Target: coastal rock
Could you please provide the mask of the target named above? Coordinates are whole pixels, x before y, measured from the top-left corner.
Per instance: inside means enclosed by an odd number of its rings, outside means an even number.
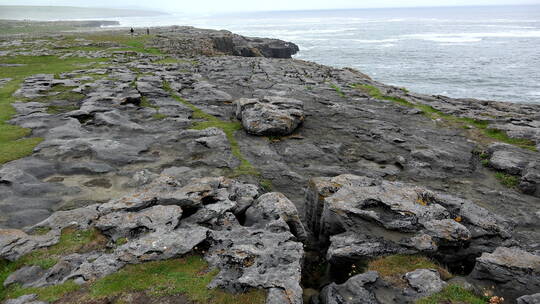
[[[287,231],[290,229],[291,233],[296,236],[299,240],[304,240],[307,238],[307,234],[301,221],[297,210],[294,204],[281,193],[277,193],[273,192],[264,194],[257,199],[246,211],[245,216],[245,225],[260,228],[264,228],[273,231]]]
[[[379,302],[376,298],[372,290],[372,286],[379,278],[378,272],[371,271],[361,274],[352,277],[343,284],[340,285],[332,283],[324,288],[319,295],[319,300],[321,304],[337,304],[341,303],[346,304],[378,304]]]
[[[439,292],[446,286],[445,282],[441,280],[439,273],[435,270],[431,269],[418,269],[411,272],[405,273],[405,278],[410,286],[417,292],[419,293],[421,297],[428,296],[435,293]]]
[[[10,261],[14,261],[18,259],[22,256],[34,250],[39,248],[53,245],[58,242],[59,234],[53,231],[44,235],[29,235],[20,230],[12,229],[0,229],[0,258],[9,260]]]
[[[405,183],[383,181],[366,177],[347,175],[343,175],[332,178],[315,178],[311,180],[307,196],[306,221],[311,224],[311,229],[318,237],[320,243],[329,245],[327,258],[331,261],[347,259],[351,260],[397,253],[435,252],[444,259],[468,259],[475,254],[480,254],[489,248],[493,250],[509,237],[511,227],[505,220],[470,202],[444,193],[439,193]]]
[[[396,254],[412,254],[418,252],[415,250],[402,247],[381,237],[372,237],[353,232],[346,232],[341,234],[335,235],[330,237],[330,245],[327,251],[326,258],[329,262],[337,264],[342,261],[352,261],[381,256]]]
[[[52,268],[45,270],[37,266],[23,267],[12,273],[5,281],[5,285],[20,284],[26,287],[37,287],[57,285],[71,279],[81,283],[100,278],[117,271],[126,265],[177,258],[189,253],[203,254],[212,267],[219,269],[219,273],[210,284],[211,288],[219,287],[232,292],[244,292],[251,288],[262,288],[268,290],[268,302],[286,298],[289,303],[302,304],[301,267],[303,256],[303,245],[295,240],[306,235],[294,204],[281,193],[268,193],[259,197],[259,192],[256,186],[220,177],[197,178],[185,183],[169,175],[161,175],[144,189],[105,204],[55,213],[43,222],[29,229],[51,228],[49,235],[57,240],[60,230],[68,225],[82,229],[97,228],[115,245],[110,251],[100,250],[61,256]],[[6,233],[7,238],[2,246],[4,258],[15,259],[35,248],[48,246],[21,231],[15,230]],[[237,201],[247,208],[245,215],[246,226],[241,225],[232,211],[237,208]],[[73,222],[60,223],[62,217]],[[17,242],[21,243],[20,248],[13,249]],[[125,238],[122,243],[118,242],[121,238]]]
[[[519,188],[521,191],[527,194],[539,197],[540,195],[540,158],[537,153],[526,150],[507,144],[502,144],[499,143],[490,145],[488,152],[490,156],[489,161],[490,166],[495,169],[515,176],[520,177]]]
[[[539,304],[540,302],[540,293],[535,293],[537,294],[523,296],[518,298],[517,300],[517,304]]]
[[[170,231],[178,226],[182,213],[182,209],[177,206],[164,206],[158,205],[143,210],[139,212],[125,212],[123,211],[110,213],[100,217],[94,226],[115,241],[121,238],[128,238],[145,233],[159,231]]]
[[[37,300],[38,296],[39,295],[34,294],[31,294],[27,295],[23,295],[16,299],[10,299],[6,301],[5,300],[5,304],[48,304],[47,302],[39,301]]]
[[[478,258],[471,276],[475,281],[484,286],[488,287],[495,284],[499,293],[507,299],[511,301],[525,294],[540,292],[540,256],[517,248],[498,247],[493,253],[484,253]]]
[[[292,43],[276,39],[258,38],[254,38],[242,36],[223,30],[220,31],[212,30],[199,29],[191,27],[184,27],[174,26],[161,31],[164,36],[153,41],[154,46],[171,53],[184,55],[188,54],[195,55],[203,54],[207,55],[218,54],[223,54],[247,57],[290,58],[299,51],[298,46]]]
[[[236,117],[242,121],[242,125],[247,132],[254,135],[265,136],[277,135],[281,136],[290,134],[304,121],[303,102],[289,98],[273,96],[274,97],[265,97],[261,99],[240,99],[235,101],[236,109]]]

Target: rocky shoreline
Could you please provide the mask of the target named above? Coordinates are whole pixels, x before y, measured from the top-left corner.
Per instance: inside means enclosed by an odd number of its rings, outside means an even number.
[[[118,30],[71,34],[52,34],[37,38],[0,38],[0,96],[5,96],[0,123],[0,228],[0,300],[10,303],[436,303],[540,303],[540,106],[423,95],[379,83],[355,70],[333,68],[290,58],[299,50],[295,44],[274,39],[244,37],[225,31],[202,30],[190,27],[152,28],[152,35],[130,35]],[[143,284],[112,289],[118,276],[137,282],[136,267],[159,267],[154,276],[167,275],[166,284],[158,289]],[[165,269],[196,262],[203,266],[175,286],[170,283],[184,268],[170,273]],[[182,287],[206,276],[200,296]]]

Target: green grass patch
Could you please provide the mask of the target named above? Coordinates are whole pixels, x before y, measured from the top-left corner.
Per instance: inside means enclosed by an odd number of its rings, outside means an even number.
[[[25,266],[37,265],[44,269],[52,268],[58,261],[60,257],[74,253],[83,253],[104,248],[107,239],[95,229],[85,230],[77,230],[72,227],[63,229],[58,243],[50,247],[36,250],[28,254],[13,262],[2,260],[0,262],[0,301],[9,298],[15,298],[21,295],[32,293],[38,293],[33,289],[24,289],[19,286],[10,286],[6,288],[2,285],[6,278],[13,272]],[[54,295],[65,287],[68,292],[72,290],[72,286],[66,282],[67,285],[62,287],[62,285],[58,286],[48,287],[43,289],[43,300],[54,301],[50,297]],[[39,293],[41,297],[41,288]]]
[[[489,303],[489,298],[485,297],[481,297],[474,294],[474,293],[456,285],[449,285],[440,292],[432,295],[428,297],[420,299],[415,302],[417,304],[439,304],[443,303],[448,304],[456,304],[460,303],[475,304],[485,304]]]
[[[187,106],[193,111],[192,118],[202,120],[193,124],[192,129],[199,130],[203,130],[209,128],[219,128],[225,133],[231,147],[232,154],[240,161],[240,165],[234,169],[230,176],[235,177],[243,175],[251,175],[260,176],[260,174],[256,168],[245,158],[241,152],[240,147],[234,136],[234,133],[242,129],[242,124],[238,121],[224,121],[214,116],[203,111],[194,105],[190,103],[173,92],[168,83],[164,83],[164,89],[170,93],[173,98]]]
[[[58,285],[44,287],[32,288],[25,288],[18,286],[11,287],[10,291],[6,295],[7,298],[17,298],[24,295],[30,294],[34,294],[38,295],[39,300],[46,301],[51,303],[56,301],[60,299],[65,295],[78,290],[82,287],[69,280],[68,282]]]
[[[269,192],[273,191],[273,185],[271,180],[265,179],[261,179],[259,182],[260,185],[264,191]]]
[[[218,290],[210,290],[206,287],[218,272],[217,270],[210,271],[207,264],[202,257],[193,255],[182,258],[127,266],[118,272],[99,280],[91,286],[89,294],[93,298],[102,298],[120,295],[124,293],[135,292],[144,292],[151,296],[162,296],[182,294],[195,303],[221,304],[253,304],[265,302],[265,292],[258,290],[234,295]]]
[[[339,96],[343,98],[346,98],[346,94],[344,93],[340,87],[334,84],[330,84],[330,87],[334,89]]]
[[[148,35],[132,36],[128,34],[124,35],[119,34],[115,35],[109,34],[94,34],[83,37],[95,43],[114,43],[120,46],[124,46],[129,48],[123,49],[110,49],[111,51],[115,51],[126,50],[149,54],[158,55],[164,55],[159,49],[150,47],[146,47],[148,41],[155,37],[152,35]]]
[[[507,133],[501,130],[495,129],[485,129],[484,132],[487,136],[496,140],[502,142],[510,144],[526,149],[533,151],[538,151],[536,147],[534,142],[528,139],[516,138],[512,138],[507,135]]]
[[[448,270],[435,262],[426,257],[419,255],[404,255],[400,254],[398,255],[394,255],[378,258],[373,260],[368,263],[368,270],[376,271],[380,274],[382,278],[391,283],[401,286],[407,285],[403,277],[405,273],[413,271],[417,269],[436,269],[440,274],[443,279],[450,279],[452,276]]]
[[[483,135],[494,140],[510,144],[533,151],[538,151],[533,141],[526,139],[509,137],[504,131],[495,129],[488,128],[489,124],[489,121],[469,118],[465,117],[457,117],[452,115],[446,114],[441,111],[436,109],[429,105],[412,103],[402,98],[384,95],[377,87],[365,84],[353,84],[351,87],[361,90],[372,97],[378,99],[391,101],[407,107],[418,109],[422,111],[423,115],[431,119],[442,119],[447,122],[455,124],[464,129],[471,129],[471,126],[481,130]]]
[[[201,256],[191,255],[186,257],[127,266],[117,272],[85,285],[77,285],[71,281],[55,286],[36,288],[23,288],[19,286],[10,287],[9,292],[5,294],[9,299],[32,293],[37,294],[40,300],[53,302],[65,296],[69,297],[71,292],[79,291],[73,303],[80,301],[87,301],[111,298],[120,298],[126,294],[140,292],[152,297],[172,296],[181,294],[194,303],[207,304],[260,304],[265,303],[266,293],[261,290],[254,290],[241,294],[231,294],[218,289],[208,289],[207,286],[217,274],[219,270],[210,270],[207,263]]]
[[[32,154],[33,150],[42,140],[41,138],[24,138],[31,134],[31,130],[7,124],[8,122],[16,113],[15,109],[10,104],[17,100],[13,95],[25,78],[35,74],[47,73],[52,74],[67,72],[79,69],[81,64],[86,64],[100,61],[100,59],[76,58],[72,58],[60,59],[54,56],[17,56],[1,58],[0,63],[17,64],[24,64],[23,66],[3,67],[0,70],[0,78],[12,78],[12,80],[0,88],[0,164],[24,157]]]
[[[496,171],[495,176],[500,182],[503,185],[510,188],[514,188],[518,186],[519,184],[519,178],[516,176],[512,175],[502,172],[497,172]]]
[[[150,102],[147,97],[143,96],[141,98],[140,106],[143,107],[158,109],[159,109],[159,107],[150,103]],[[134,83],[136,83],[135,81]]]

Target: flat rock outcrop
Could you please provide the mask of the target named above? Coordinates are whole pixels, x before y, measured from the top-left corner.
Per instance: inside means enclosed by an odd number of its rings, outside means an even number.
[[[251,191],[255,186],[220,177],[196,179],[184,185],[170,176],[161,176],[139,192],[101,205],[57,213],[27,230],[50,229],[48,233],[39,238],[30,236],[19,230],[0,230],[0,258],[15,260],[34,249],[57,244],[61,228],[69,227],[86,228],[95,227],[115,244],[120,239],[125,239],[125,244],[116,246],[113,250],[71,254],[64,256],[51,268],[46,270],[36,266],[23,267],[14,272],[5,280],[4,285],[19,284],[25,287],[38,287],[56,285],[72,279],[81,284],[113,273],[126,265],[175,258],[196,251],[195,247],[205,244],[208,248],[204,255],[211,267],[218,269],[219,273],[210,284],[210,288],[222,288],[231,292],[243,292],[251,288],[263,288],[273,297],[283,297],[296,304],[302,303],[302,290],[300,286],[303,246],[295,235],[305,236],[296,208],[282,193],[268,193],[261,196]],[[242,225],[235,214],[239,203],[246,205],[245,221],[251,225]],[[58,223],[57,218],[73,218],[79,221]],[[293,223],[294,233],[289,229],[288,223]]]
[[[413,185],[374,179],[362,176],[342,175],[332,178],[315,178],[311,180],[307,198],[308,210],[305,217],[312,230],[318,237],[320,242],[329,243],[327,259],[331,261],[347,259],[358,259],[399,253],[430,252],[445,256],[450,259],[469,259],[487,250],[493,250],[510,237],[512,227],[504,219],[469,201],[443,193],[438,193]]]
[[[492,253],[484,253],[479,257],[471,276],[475,280],[479,281],[486,286],[495,284],[499,289],[500,292],[508,296],[508,298],[515,298],[528,293],[536,293],[540,292],[540,255],[527,252],[518,248],[499,247]]]

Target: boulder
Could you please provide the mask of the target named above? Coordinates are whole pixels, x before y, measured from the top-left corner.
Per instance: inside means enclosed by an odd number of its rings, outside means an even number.
[[[498,247],[493,253],[483,253],[477,260],[473,271],[470,276],[477,283],[488,288],[495,286],[498,294],[510,301],[514,301],[517,298],[525,294],[536,293],[540,292],[540,256],[517,248]]]
[[[441,291],[447,284],[440,278],[440,274],[436,270],[430,269],[418,269],[411,272],[405,273],[405,278],[412,289],[419,294],[418,297],[424,297]]]
[[[315,235],[323,246],[328,244],[329,248],[327,257],[330,261],[337,259],[355,259],[394,253],[436,252],[439,256],[453,260],[469,258],[474,255],[478,255],[490,248],[494,249],[510,236],[511,226],[504,219],[469,201],[443,193],[404,183],[387,181],[352,175],[342,175],[332,178],[315,178],[311,180],[307,195],[306,219]]]
[[[521,296],[517,300],[517,304],[540,304],[540,293],[535,293],[537,294]]]
[[[307,234],[301,221],[296,206],[281,193],[275,192],[263,194],[246,210],[245,219],[245,225],[260,228],[264,228],[268,230],[278,230],[290,231],[300,240],[304,240],[307,238]]]
[[[274,96],[272,97],[266,97],[259,99],[250,99],[244,98],[235,101],[236,109],[236,117],[241,121],[244,128],[250,134],[262,136],[282,136],[291,134],[304,120],[303,102],[295,99]]]
[[[375,282],[380,279],[377,272],[371,271],[361,274],[352,277],[343,284],[340,285],[333,283],[323,288],[319,296],[319,300],[321,304],[377,304],[379,303],[372,289]]]

